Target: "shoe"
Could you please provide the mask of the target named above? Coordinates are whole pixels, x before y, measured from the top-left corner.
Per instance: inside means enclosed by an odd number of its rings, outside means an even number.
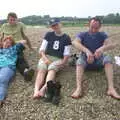
[[[54,95],[52,99],[52,103],[55,105],[59,105],[60,99],[60,94],[61,84],[58,82],[55,83]]]
[[[4,103],[4,101],[0,101],[0,108],[2,108]]]
[[[24,74],[24,80],[29,81],[31,81],[34,75],[35,71],[33,69],[29,69],[25,71]]]
[[[47,82],[47,88],[46,93],[45,102],[51,102],[54,95],[55,86],[54,81],[51,80]]]

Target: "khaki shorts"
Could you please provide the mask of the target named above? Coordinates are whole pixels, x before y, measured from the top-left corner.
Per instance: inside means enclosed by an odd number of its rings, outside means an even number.
[[[52,63],[48,65],[44,63],[44,62],[41,57],[40,61],[39,59],[38,66],[38,71],[39,69],[42,70],[49,70],[47,71],[51,70],[55,70],[56,72],[59,71],[60,67],[59,69],[56,65],[60,63],[61,61],[61,59],[56,57],[51,56],[47,56],[49,60],[50,59],[52,62]]]

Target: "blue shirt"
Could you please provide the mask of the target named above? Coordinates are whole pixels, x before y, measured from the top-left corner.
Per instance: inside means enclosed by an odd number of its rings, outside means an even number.
[[[58,36],[54,33],[56,32],[49,32],[45,35],[44,39],[47,40],[48,44],[46,50],[46,54],[60,58],[63,58],[64,55],[63,55],[65,47],[66,46],[71,45],[71,41],[70,37],[66,34],[60,35],[62,36]]]
[[[16,63],[18,55],[17,56],[18,52],[19,52],[24,49],[24,46],[20,43],[19,43],[15,44],[15,45],[8,48],[0,48],[0,67],[7,67],[7,66],[14,70],[16,70]]]
[[[87,32],[81,32],[76,36],[80,41],[81,39],[81,43],[92,52],[94,53],[96,50],[97,49],[101,47],[104,43],[104,42],[108,37],[106,33],[104,32],[91,33]]]

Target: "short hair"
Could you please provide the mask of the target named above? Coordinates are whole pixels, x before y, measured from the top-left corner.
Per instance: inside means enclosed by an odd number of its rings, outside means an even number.
[[[3,39],[3,43],[4,42],[9,39],[12,43],[13,46],[15,43],[15,42],[12,36],[7,36]]]
[[[90,19],[89,22],[89,23],[93,20],[99,22],[99,23],[101,27],[101,23],[102,24],[100,19],[98,17],[94,17]]]
[[[17,18],[17,14],[13,12],[9,12],[11,13],[8,13],[7,19],[9,19],[9,17]]]

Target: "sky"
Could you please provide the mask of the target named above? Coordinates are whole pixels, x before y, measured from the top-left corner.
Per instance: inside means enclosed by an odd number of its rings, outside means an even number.
[[[110,13],[115,13],[119,12],[120,14],[120,0],[3,0],[1,1],[0,2],[0,19],[4,19],[6,18],[8,13],[11,12],[15,12],[18,16],[19,18],[31,15],[39,15],[43,16],[44,15],[48,15],[48,14],[52,17],[69,16],[75,17],[73,16],[80,17],[86,17],[91,16],[93,17],[97,15],[106,15]]]

